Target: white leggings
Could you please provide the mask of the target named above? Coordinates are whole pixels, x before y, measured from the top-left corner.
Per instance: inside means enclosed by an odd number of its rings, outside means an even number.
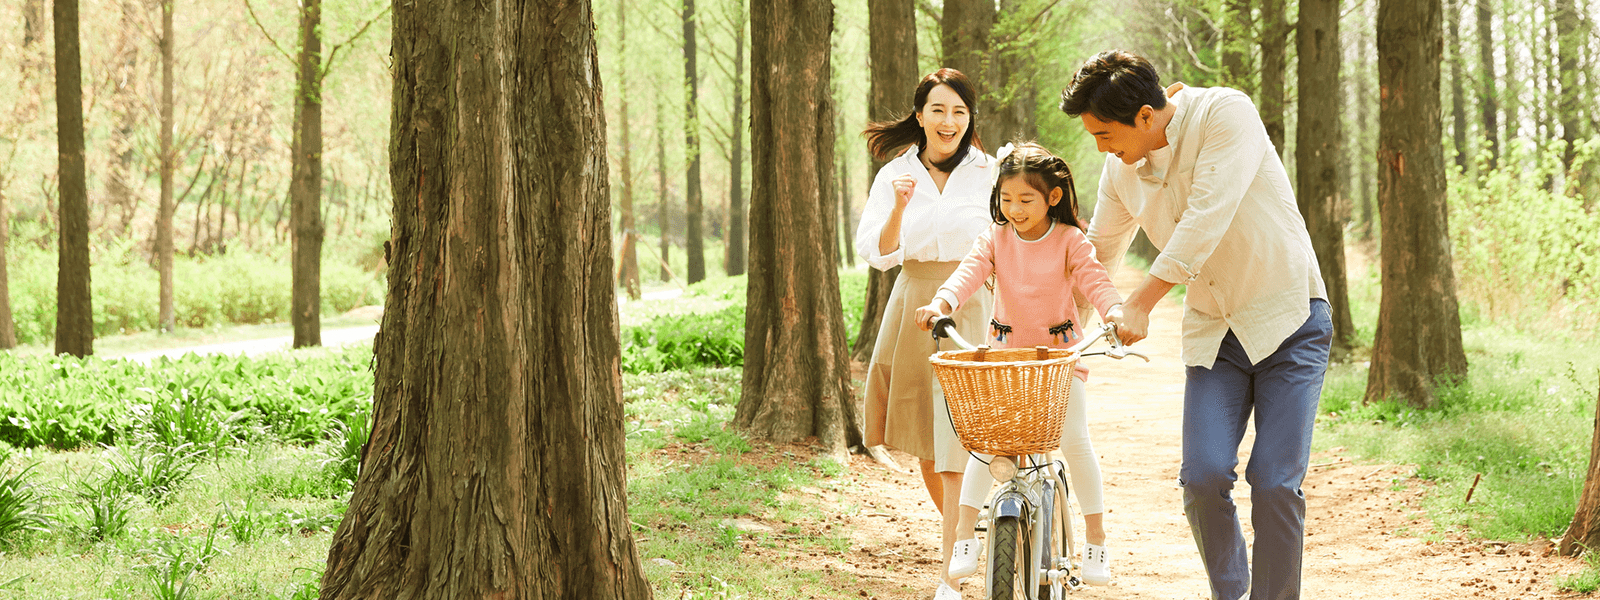
[[[1103,513],[1104,508],[1102,475],[1087,428],[1087,399],[1084,380],[1075,376],[1071,389],[1062,431],[1061,448],[1070,472],[1072,491],[1076,496],[1082,513],[1088,515]],[[959,500],[962,505],[981,509],[994,483],[985,461],[992,460],[992,455],[979,455],[968,459]]]

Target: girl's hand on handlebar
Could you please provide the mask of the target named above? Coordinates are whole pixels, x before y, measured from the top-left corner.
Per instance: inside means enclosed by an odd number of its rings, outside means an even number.
[[[1148,331],[1148,313],[1137,309],[1119,305],[1107,313],[1106,321],[1116,326],[1116,333],[1123,344],[1131,345],[1147,337]]]
[[[931,330],[933,321],[936,319],[949,313],[950,309],[949,305],[942,299],[935,299],[927,305],[917,308],[914,314],[914,319],[919,327],[925,331]]]

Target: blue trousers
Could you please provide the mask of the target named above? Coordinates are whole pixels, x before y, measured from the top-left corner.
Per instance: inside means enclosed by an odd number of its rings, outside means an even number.
[[[1329,306],[1325,300],[1312,299],[1310,318],[1269,357],[1253,365],[1232,332],[1226,333],[1213,368],[1188,366],[1184,405],[1180,483],[1183,487],[1185,512],[1208,575],[1213,600],[1241,600],[1248,592],[1250,600],[1296,600],[1300,597],[1305,507],[1301,485],[1308,467],[1313,426],[1333,336]],[[1252,518],[1255,536],[1253,574],[1231,490],[1237,478],[1238,450],[1253,411],[1257,433],[1245,475],[1251,488]]]

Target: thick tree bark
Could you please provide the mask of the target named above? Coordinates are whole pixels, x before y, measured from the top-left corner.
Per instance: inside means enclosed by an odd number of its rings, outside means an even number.
[[[298,70],[296,96],[298,115],[290,187],[291,256],[292,272],[291,320],[294,331],[293,347],[320,346],[320,270],[324,228],[321,205],[322,171],[322,113],[320,72],[322,64],[320,13],[321,0],[305,0],[301,7],[300,22],[301,47],[297,63]]]
[[[1594,432],[1591,438],[1591,456],[1584,485],[1572,520],[1558,547],[1558,554],[1565,556],[1576,556],[1588,550],[1600,547],[1600,389],[1597,389],[1596,415],[1594,421]]]
[[[159,278],[159,299],[158,324],[161,331],[168,332],[175,330],[174,283],[173,265],[174,259],[174,185],[176,156],[173,145],[174,114],[173,81],[174,57],[173,0],[162,0],[160,4],[162,19],[162,36],[160,42],[162,81],[159,142],[160,182],[158,213],[156,228],[156,250]]]
[[[88,205],[87,201],[78,0],[54,0],[52,8],[54,27],[59,186],[59,240],[55,353],[83,357],[92,355],[94,338],[88,229]]]
[[[377,340],[373,427],[348,511],[334,537],[320,589],[324,599],[371,598],[650,599],[629,528],[618,337],[605,149],[605,124],[590,4],[542,0],[531,5],[422,0],[395,5],[392,162],[394,231],[385,315]]]
[[[626,85],[631,80],[626,68],[626,59],[630,57],[626,35],[628,30],[626,18],[629,2],[617,2],[618,59],[620,63],[616,83],[623,91],[616,96],[619,100],[619,129],[621,137],[620,176],[621,191],[620,208],[621,227],[623,239],[621,246],[621,260],[618,282],[630,299],[638,299],[642,296],[636,244],[638,237],[635,220],[633,173],[632,169],[631,122]]]
[[[698,77],[696,59],[695,7],[694,0],[684,0],[682,16],[686,95],[686,113],[685,128],[687,161],[688,167],[685,202],[685,229],[686,277],[689,284],[704,280],[706,276],[702,222],[702,206],[700,172],[700,153],[698,111]]]
[[[1370,403],[1395,398],[1420,408],[1434,406],[1436,385],[1466,378],[1467,364],[1463,349],[1448,224],[1444,164],[1441,144],[1440,75],[1442,59],[1441,0],[1380,0],[1377,35],[1380,71],[1379,197],[1382,214],[1381,287],[1383,291],[1365,399]]]
[[[832,185],[835,141],[830,80],[833,9],[830,0],[755,1],[752,8],[753,35],[751,49],[752,160],[751,263],[747,293],[745,360],[741,394],[734,423],[758,437],[785,442],[815,436],[825,451],[837,458],[864,439],[861,410],[852,393],[838,281],[828,245],[835,227]]]
[[[1262,33],[1260,44],[1262,58],[1260,110],[1267,133],[1277,152],[1281,158],[1286,151],[1285,132],[1287,53],[1288,38],[1292,27],[1286,22],[1284,0],[1261,0]],[[1303,79],[1299,84],[1301,90],[1312,90],[1313,94],[1326,96],[1333,95],[1320,90],[1336,89],[1307,87]],[[1338,48],[1336,40],[1332,51],[1337,52]]]
[[[1497,168],[1499,154],[1498,115],[1499,110],[1494,57],[1495,44],[1492,34],[1492,23],[1491,0],[1477,0],[1476,15],[1480,64],[1478,87],[1483,132],[1484,138],[1488,140],[1490,155],[1488,166],[1491,170]]]
[[[744,113],[744,85],[745,67],[744,58],[748,20],[741,0],[734,50],[733,109],[730,169],[729,225],[725,242],[727,258],[725,265],[725,272],[731,276],[744,274],[747,269],[747,219],[743,180],[744,145],[743,136],[748,126]]]
[[[1449,61],[1451,86],[1452,137],[1455,148],[1455,164],[1458,169],[1465,170],[1470,165],[1472,149],[1469,145],[1467,131],[1466,100],[1464,82],[1465,70],[1461,54],[1462,48],[1459,32],[1461,17],[1461,4],[1467,0],[1446,0],[1447,4],[1446,16],[1450,57]]]
[[[1354,329],[1350,308],[1344,256],[1344,220],[1340,212],[1340,168],[1342,129],[1341,94],[1323,91],[1341,89],[1342,52],[1340,30],[1340,0],[1302,0],[1299,7],[1299,23],[1297,32],[1298,80],[1301,92],[1298,103],[1295,161],[1297,166],[1297,197],[1301,214],[1305,220],[1328,292],[1334,330],[1333,355],[1338,358],[1347,355],[1353,345]]]
[[[996,16],[995,0],[945,0],[941,20],[942,66],[956,69],[964,73],[975,88],[978,106],[970,107],[978,127],[977,135],[984,148],[1003,146],[998,115],[1000,109],[994,98],[1002,83],[996,80],[997,71],[992,40],[992,31]],[[915,79],[905,81],[901,86],[914,85]],[[905,96],[910,87],[902,87],[901,95]]]
[[[913,0],[869,0],[869,60],[870,66],[869,121],[885,121],[902,117],[912,111],[910,96],[918,79],[915,5]],[[886,272],[869,268],[865,304],[852,351],[852,359],[864,362],[870,360],[889,296],[899,271],[897,267]],[[869,187],[875,175],[886,162],[870,156],[871,170],[865,179]],[[853,239],[854,229],[841,233]]]

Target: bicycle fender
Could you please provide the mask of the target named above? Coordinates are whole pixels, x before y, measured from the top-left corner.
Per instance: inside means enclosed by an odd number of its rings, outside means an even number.
[[[991,501],[990,518],[1011,517],[1022,519],[1028,518],[1027,502],[1023,494],[1014,492],[1003,492]]]

